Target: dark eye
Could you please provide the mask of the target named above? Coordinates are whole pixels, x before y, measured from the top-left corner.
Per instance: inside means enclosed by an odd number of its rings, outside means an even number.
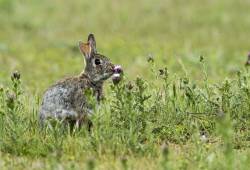
[[[101,60],[99,59],[95,59],[95,65],[100,65],[101,64]]]

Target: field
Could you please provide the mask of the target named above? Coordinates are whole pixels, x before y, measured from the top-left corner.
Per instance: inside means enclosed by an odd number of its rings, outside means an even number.
[[[0,0],[0,169],[144,169],[248,169],[250,162],[250,69],[245,65],[250,47],[250,0],[192,0],[188,1],[180,0],[129,0],[125,1],[77,0],[72,1],[64,0]],[[52,84],[65,77],[78,74],[84,69],[84,61],[77,46],[79,40],[85,40],[90,32],[95,34],[98,51],[106,55],[116,64],[122,65],[124,72],[124,79],[118,86],[114,86],[110,80],[105,83],[105,99],[95,111],[95,115],[91,119],[94,125],[91,134],[83,128],[72,133],[58,123],[54,129],[41,130],[38,123],[38,112],[43,92]],[[18,74],[13,74],[17,69],[20,74],[20,79]]]

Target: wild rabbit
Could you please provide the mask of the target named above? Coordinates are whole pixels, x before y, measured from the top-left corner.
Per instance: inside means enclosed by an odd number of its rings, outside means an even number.
[[[98,53],[96,49],[96,42],[93,34],[89,34],[87,43],[79,42],[79,48],[85,59],[86,66],[84,71],[80,75],[67,78],[58,82],[54,85],[47,89],[43,97],[39,115],[41,124],[43,125],[47,119],[56,119],[64,122],[69,123],[78,127],[85,123],[90,127],[92,123],[88,119],[88,115],[92,114],[91,108],[93,107],[88,100],[88,95],[87,97],[85,91],[92,91],[98,103],[103,96],[103,82],[115,74],[114,81],[117,82],[117,74],[121,74],[122,70],[120,66],[115,66],[111,63],[109,59],[103,55]]]

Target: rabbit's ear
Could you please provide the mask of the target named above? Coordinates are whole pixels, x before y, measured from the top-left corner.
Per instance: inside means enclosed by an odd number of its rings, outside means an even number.
[[[96,47],[96,43],[94,35],[92,33],[90,34],[89,34],[88,38],[88,42],[91,48],[91,52],[96,53],[97,52]]]
[[[87,59],[91,57],[91,50],[92,52],[91,47],[89,44],[90,43],[84,43],[81,41],[79,41],[79,48],[82,53],[82,55],[83,53],[86,59]]]

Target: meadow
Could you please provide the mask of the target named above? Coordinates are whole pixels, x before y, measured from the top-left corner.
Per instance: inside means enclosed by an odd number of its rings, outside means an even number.
[[[129,0],[125,1],[77,0],[72,1],[62,0],[0,0],[0,169],[139,169],[249,169],[250,163],[250,68],[245,65],[250,48],[250,12],[250,0],[206,0],[202,1],[194,0],[187,1],[181,0]],[[91,119],[94,125],[91,134],[83,128],[72,133],[58,123],[54,129],[40,130],[38,122],[38,112],[43,92],[52,84],[65,77],[78,74],[84,69],[84,61],[77,46],[78,40],[85,40],[90,32],[95,34],[98,51],[106,55],[116,64],[122,65],[124,72],[124,80],[115,87],[110,80],[105,83],[105,93],[106,97]]]

